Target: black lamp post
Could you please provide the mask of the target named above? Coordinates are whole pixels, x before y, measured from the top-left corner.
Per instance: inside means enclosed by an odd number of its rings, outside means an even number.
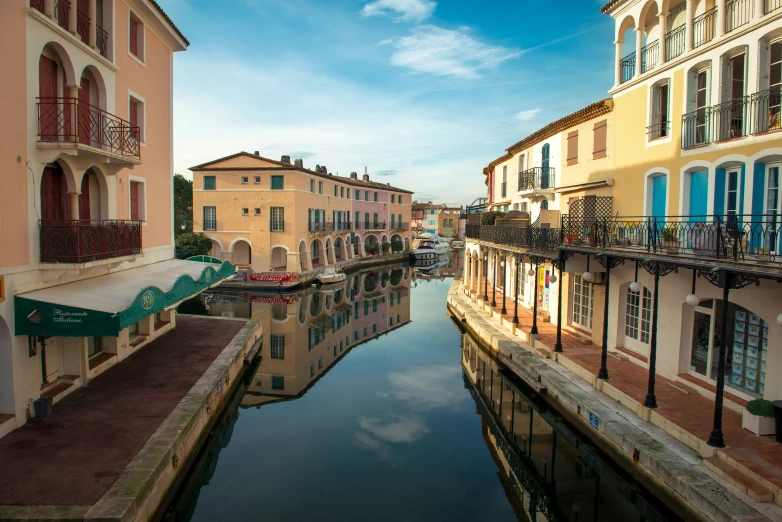
[[[534,276],[534,280],[533,284],[534,288],[533,318],[533,324],[530,333],[532,335],[538,335],[537,320],[538,291],[538,276],[539,265],[533,258],[532,262],[535,263]]]

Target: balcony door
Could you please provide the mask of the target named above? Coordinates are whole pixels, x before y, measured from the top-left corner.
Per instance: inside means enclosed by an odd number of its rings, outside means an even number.
[[[549,188],[549,173],[550,151],[550,147],[548,143],[542,147],[541,168],[542,172],[541,173],[540,188]]]
[[[695,143],[692,145],[700,145],[707,142],[708,134],[708,124],[707,111],[709,95],[708,90],[709,83],[708,80],[709,69],[705,69],[698,72],[696,78],[695,107]]]
[[[690,178],[689,213],[691,222],[701,221],[705,221],[705,217],[707,213],[708,179],[708,171],[702,171],[700,172],[693,172],[689,174]]]
[[[765,243],[764,248],[774,252],[778,250],[778,233],[780,221],[780,209],[782,206],[782,201],[780,201],[780,164],[775,165],[768,165],[766,173],[765,202],[764,210],[766,225],[764,226],[765,232]]]
[[[41,105],[39,110],[40,126],[40,135],[42,141],[56,141],[58,137],[57,118],[57,105],[55,100],[58,96],[57,87],[57,81],[58,67],[55,61],[44,56],[41,56],[39,62],[39,95],[41,99]]]
[[[653,217],[665,218],[666,214],[667,188],[667,176],[663,175],[652,177],[652,196],[651,200],[652,204],[651,208]]]
[[[81,80],[79,93],[78,114],[78,128],[79,142],[86,145],[90,145],[90,104],[90,81],[86,78],[82,77]]]
[[[594,286],[590,283],[584,282],[581,274],[572,274],[573,284],[572,319],[571,324],[575,325],[583,329],[590,331],[592,330],[592,326],[594,303]]]
[[[57,165],[52,167],[45,167],[41,182],[41,217],[42,221],[58,221],[70,219],[70,202],[67,192],[65,176],[61,168]]]

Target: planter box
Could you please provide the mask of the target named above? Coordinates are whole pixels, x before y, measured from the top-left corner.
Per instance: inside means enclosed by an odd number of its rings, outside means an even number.
[[[745,409],[742,416],[742,428],[746,429],[756,435],[772,435],[776,433],[775,424],[775,417],[761,417],[750,413]]]

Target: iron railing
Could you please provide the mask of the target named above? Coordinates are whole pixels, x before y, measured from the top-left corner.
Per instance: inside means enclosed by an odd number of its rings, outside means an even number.
[[[106,150],[124,156],[140,159],[139,126],[133,126],[128,122],[97,107],[81,102],[77,98],[61,97],[38,98],[38,133],[40,141],[51,142],[77,142]]]
[[[43,221],[39,221],[40,252],[40,263],[81,263],[113,258],[142,253],[142,223],[138,221]]]
[[[404,231],[409,230],[410,226],[410,223],[406,222],[397,223],[399,222],[395,223],[391,223],[390,228],[390,230],[400,231]]]
[[[545,251],[556,250],[561,243],[561,231],[557,229],[534,227],[520,227],[485,225],[466,225],[466,238],[476,239],[497,244],[539,251]]]
[[[616,217],[600,219],[571,219],[568,215],[563,216],[562,228],[564,245],[580,245],[598,248],[638,250],[654,253],[738,261],[750,260],[768,262],[775,262],[780,254],[780,241],[782,237],[782,217],[775,214],[753,215],[722,214],[716,215]]]
[[[642,48],[642,72],[646,72],[657,66],[659,62],[659,40],[655,40]]]
[[[744,97],[733,99],[711,107],[712,119],[714,123],[714,132],[713,136],[715,142],[720,142],[742,137],[747,135],[750,100],[749,95]]]
[[[622,58],[620,62],[621,70],[621,83],[624,83],[630,80],[635,76],[636,68],[636,54],[637,53],[633,52]]]
[[[534,167],[519,173],[518,188],[519,191],[528,191],[538,189],[553,189],[555,186],[555,168],[551,167]]]
[[[81,39],[84,43],[89,45],[89,36],[90,24],[91,20],[87,15],[77,10],[77,33]]]
[[[54,6],[54,10],[59,25],[66,30],[69,30],[69,15],[70,5],[71,5],[69,0],[55,0]]]
[[[108,58],[108,32],[103,29],[100,25],[96,25],[96,45],[100,54],[105,58]]]
[[[375,231],[376,230],[386,230],[386,222],[369,222],[363,221],[365,222],[355,222],[353,225],[355,230]]]
[[[750,101],[751,108],[750,113],[753,120],[752,133],[757,134],[781,129],[780,119],[782,118],[781,110],[782,108],[782,86],[775,86],[770,89],[753,94]]]
[[[754,13],[754,0],[727,0],[725,7],[726,11],[725,12],[725,32],[728,33],[750,22]]]
[[[350,222],[309,222],[308,231],[313,234],[324,233],[348,231],[353,230]]]
[[[649,141],[651,141],[662,138],[670,136],[670,121],[662,121],[647,127],[647,133]]]
[[[693,42],[692,40],[693,49],[697,48],[711,41],[715,36],[717,12],[717,8],[715,7],[707,11],[701,15],[693,19]]]
[[[782,7],[782,0],[765,0],[765,8],[764,10],[765,14],[768,14]]]
[[[39,12],[44,13],[45,11],[45,1],[43,0],[30,0],[30,7],[31,7],[39,11]]]
[[[685,47],[685,40],[686,36],[685,31],[685,25],[681,25],[666,34],[666,61],[669,61],[683,54]]]
[[[682,120],[682,136],[681,149],[688,149],[709,144],[710,142],[710,109],[706,107],[683,115]]]

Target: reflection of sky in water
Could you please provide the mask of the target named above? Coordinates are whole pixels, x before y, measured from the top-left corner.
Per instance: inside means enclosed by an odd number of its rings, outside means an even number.
[[[201,490],[193,521],[254,520],[296,521],[305,520],[344,521],[351,520],[412,521],[453,520],[516,520],[497,478],[497,470],[481,434],[481,424],[461,377],[459,333],[447,317],[445,302],[450,280],[422,282],[410,290],[411,323],[353,349],[301,398],[241,411],[230,443],[223,451],[212,479]]]

